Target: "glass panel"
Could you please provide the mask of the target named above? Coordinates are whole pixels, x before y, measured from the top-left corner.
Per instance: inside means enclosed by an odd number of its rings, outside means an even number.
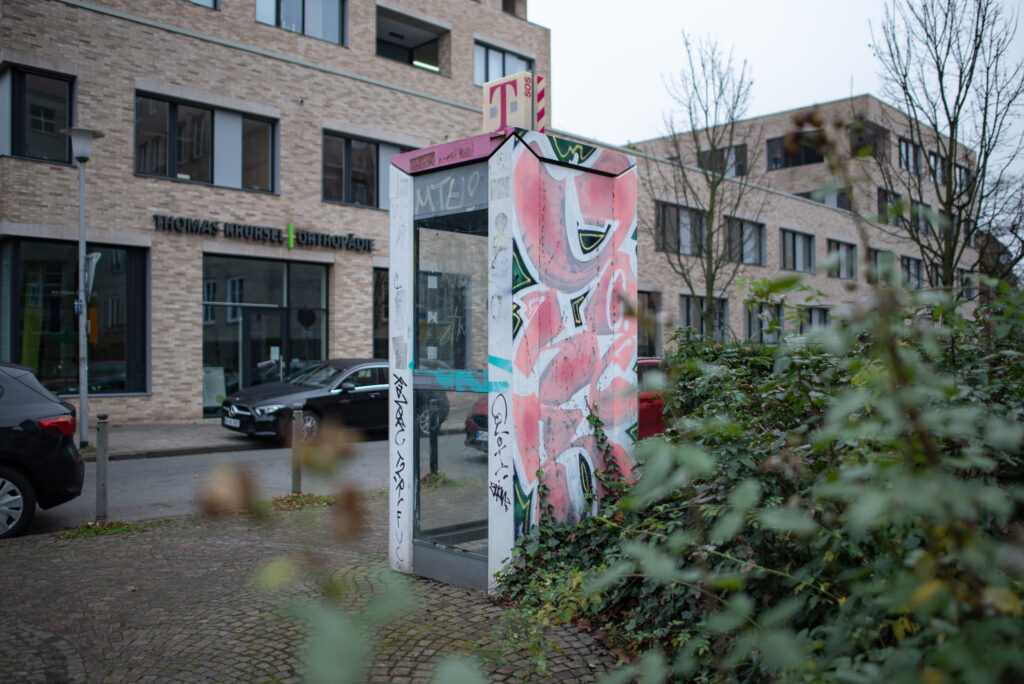
[[[169,130],[169,103],[141,96],[136,98],[135,149],[135,173],[166,176],[168,172],[168,161],[167,157]]]
[[[216,8],[216,0],[189,0],[195,4],[196,4],[211,8]]]
[[[256,0],[256,5],[255,9],[256,21],[271,25],[276,25],[276,0]]]
[[[488,487],[487,456],[487,394],[423,389],[415,392],[417,443],[417,480],[434,472],[451,478],[455,484],[439,487],[417,487],[417,528],[415,538],[484,555],[487,554]]]
[[[326,265],[317,264],[292,263],[289,267],[289,306],[294,307],[326,308],[327,269]]]
[[[177,179],[212,182],[211,128],[212,114],[210,110],[178,105],[177,110],[178,117],[177,130]]]
[[[290,309],[288,327],[289,333],[289,362],[287,371],[289,375],[303,371],[313,362],[326,359],[326,341],[327,311],[323,309],[301,307]]]
[[[51,243],[26,241],[20,245],[20,280],[16,302],[21,353],[18,362],[33,368],[44,386],[56,392],[78,393],[78,321],[72,310],[77,290],[77,246],[73,243]],[[122,248],[88,245],[87,254],[91,260],[92,286],[86,298],[90,328],[88,349],[90,392],[118,392],[127,390],[125,334],[128,310],[126,278],[128,251]]]
[[[505,75],[504,64],[503,60],[504,54],[502,51],[491,48],[487,48],[488,66],[487,80],[494,80],[500,78]]]
[[[352,197],[347,200],[358,205],[376,206],[376,174],[377,144],[356,140],[351,140],[351,176]]]
[[[242,184],[243,188],[271,191],[273,188],[272,165],[273,151],[273,126],[270,122],[243,117],[242,139]]]
[[[302,32],[303,28],[303,0],[280,0],[280,27],[291,31]]]
[[[529,61],[511,53],[506,53],[505,58],[505,66],[507,74],[512,74],[526,71],[527,72],[532,70],[530,61]]]
[[[284,375],[281,366],[284,357],[283,314],[279,311],[254,309],[247,309],[245,313],[246,317],[248,339],[246,363],[248,367],[248,377],[243,379],[247,386],[280,381]]]
[[[417,202],[421,218],[416,221],[416,315],[413,397],[416,431],[414,464],[416,479],[436,472],[456,480],[457,491],[416,487],[416,539],[486,555],[487,551],[487,423],[486,419],[487,307],[487,212],[468,199],[466,204],[454,206]],[[468,180],[464,168],[454,175],[450,170],[416,178],[417,195],[430,192],[432,187]],[[478,180],[486,188],[486,167],[480,169],[484,173]]]
[[[69,81],[51,78],[34,74],[24,74],[24,109],[23,154],[28,157],[47,160],[69,162],[69,138],[59,131],[69,126],[68,114],[69,108]]]
[[[389,304],[388,269],[375,268],[373,272],[374,281],[373,286],[373,358],[388,358]]]
[[[333,135],[325,134],[323,141],[323,192],[325,200],[344,202],[344,162],[345,138]]]
[[[284,262],[206,255],[203,259],[203,280],[216,280],[215,292],[221,303],[240,304],[238,303],[284,306]],[[237,320],[239,306],[233,306],[228,308],[228,318]]]
[[[206,305],[203,310],[209,310],[212,321],[208,323],[204,320],[203,331],[203,406],[205,415],[215,413],[219,408],[225,397],[240,389],[241,369],[241,316],[228,316],[230,309],[240,308],[221,305]]]
[[[474,84],[480,86],[486,81],[487,53],[487,48],[479,44],[474,44]]]
[[[306,0],[305,7],[305,34],[335,43],[341,43],[341,0]]]
[[[439,66],[439,40],[435,39],[417,47],[412,50],[412,60],[414,65],[424,68],[428,67],[433,71],[437,71]]]

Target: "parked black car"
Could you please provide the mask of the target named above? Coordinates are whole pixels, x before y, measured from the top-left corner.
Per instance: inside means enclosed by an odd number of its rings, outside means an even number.
[[[303,441],[312,441],[324,421],[336,422],[368,432],[382,431],[388,429],[388,410],[389,376],[387,360],[346,358],[317,362],[285,381],[260,384],[229,396],[222,404],[220,414],[223,427],[250,435],[275,437],[286,442],[290,440],[292,408],[295,403],[303,403]],[[442,391],[425,390],[415,393],[416,423],[424,434],[437,429],[447,418],[449,410],[447,395]]]
[[[37,504],[46,510],[80,495],[84,476],[84,466],[75,443],[77,425],[75,408],[57,397],[43,386],[28,367],[0,362],[0,538],[16,536],[27,528],[34,516]]]

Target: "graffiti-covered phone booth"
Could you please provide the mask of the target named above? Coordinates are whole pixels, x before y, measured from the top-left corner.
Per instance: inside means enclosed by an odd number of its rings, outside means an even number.
[[[390,497],[389,552],[392,569],[463,586],[494,590],[494,575],[507,561],[515,541],[545,514],[574,522],[594,513],[603,490],[597,475],[613,457],[628,478],[636,429],[636,323],[629,304],[636,301],[637,181],[634,161],[628,156],[531,131],[509,128],[392,157],[389,299],[390,397]],[[611,449],[599,450],[588,417],[592,410],[602,421]]]

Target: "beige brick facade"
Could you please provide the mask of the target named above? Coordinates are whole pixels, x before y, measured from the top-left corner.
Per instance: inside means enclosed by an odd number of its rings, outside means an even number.
[[[473,82],[474,41],[482,41],[534,60],[537,73],[550,74],[549,30],[525,21],[525,1],[515,3],[515,14],[503,11],[503,0],[347,0],[347,45],[334,44],[255,21],[255,0],[221,0],[215,10],[182,0],[4,0],[0,17],[0,62],[3,66],[45,70],[74,78],[74,122],[104,131],[87,166],[87,221],[90,242],[148,248],[147,391],[126,396],[90,396],[90,413],[109,412],[112,421],[197,419],[202,416],[203,317],[203,254],[222,254],[328,264],[328,356],[370,356],[372,352],[373,267],[387,265],[388,213],[380,209],[322,201],[322,153],[324,129],[404,147],[425,146],[478,133],[480,90]],[[278,187],[271,194],[134,174],[134,100],[136,91],[276,120]],[[0,241],[25,237],[77,240],[77,171],[73,166],[0,155]],[[154,230],[154,215],[190,217],[282,228],[293,222],[296,229],[375,239],[374,253],[273,244]],[[376,56],[377,5],[450,30],[440,49],[440,74]],[[10,127],[9,110],[2,123]]]

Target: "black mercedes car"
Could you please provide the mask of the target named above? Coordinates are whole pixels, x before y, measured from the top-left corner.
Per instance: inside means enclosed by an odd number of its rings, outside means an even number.
[[[74,406],[58,399],[38,381],[31,368],[0,362],[0,538],[12,537],[23,532],[33,519],[37,505],[46,510],[80,495],[84,477],[84,466],[75,443],[77,420]]]
[[[253,386],[230,396],[222,403],[220,412],[222,427],[250,435],[275,437],[286,442],[290,441],[293,404],[303,403],[303,441],[312,441],[324,421],[336,422],[368,432],[385,431],[388,426],[389,373],[387,360],[344,358],[313,363],[283,382],[274,382]],[[428,390],[414,394],[417,424],[423,434],[437,429],[448,417],[449,405],[445,392]]]

